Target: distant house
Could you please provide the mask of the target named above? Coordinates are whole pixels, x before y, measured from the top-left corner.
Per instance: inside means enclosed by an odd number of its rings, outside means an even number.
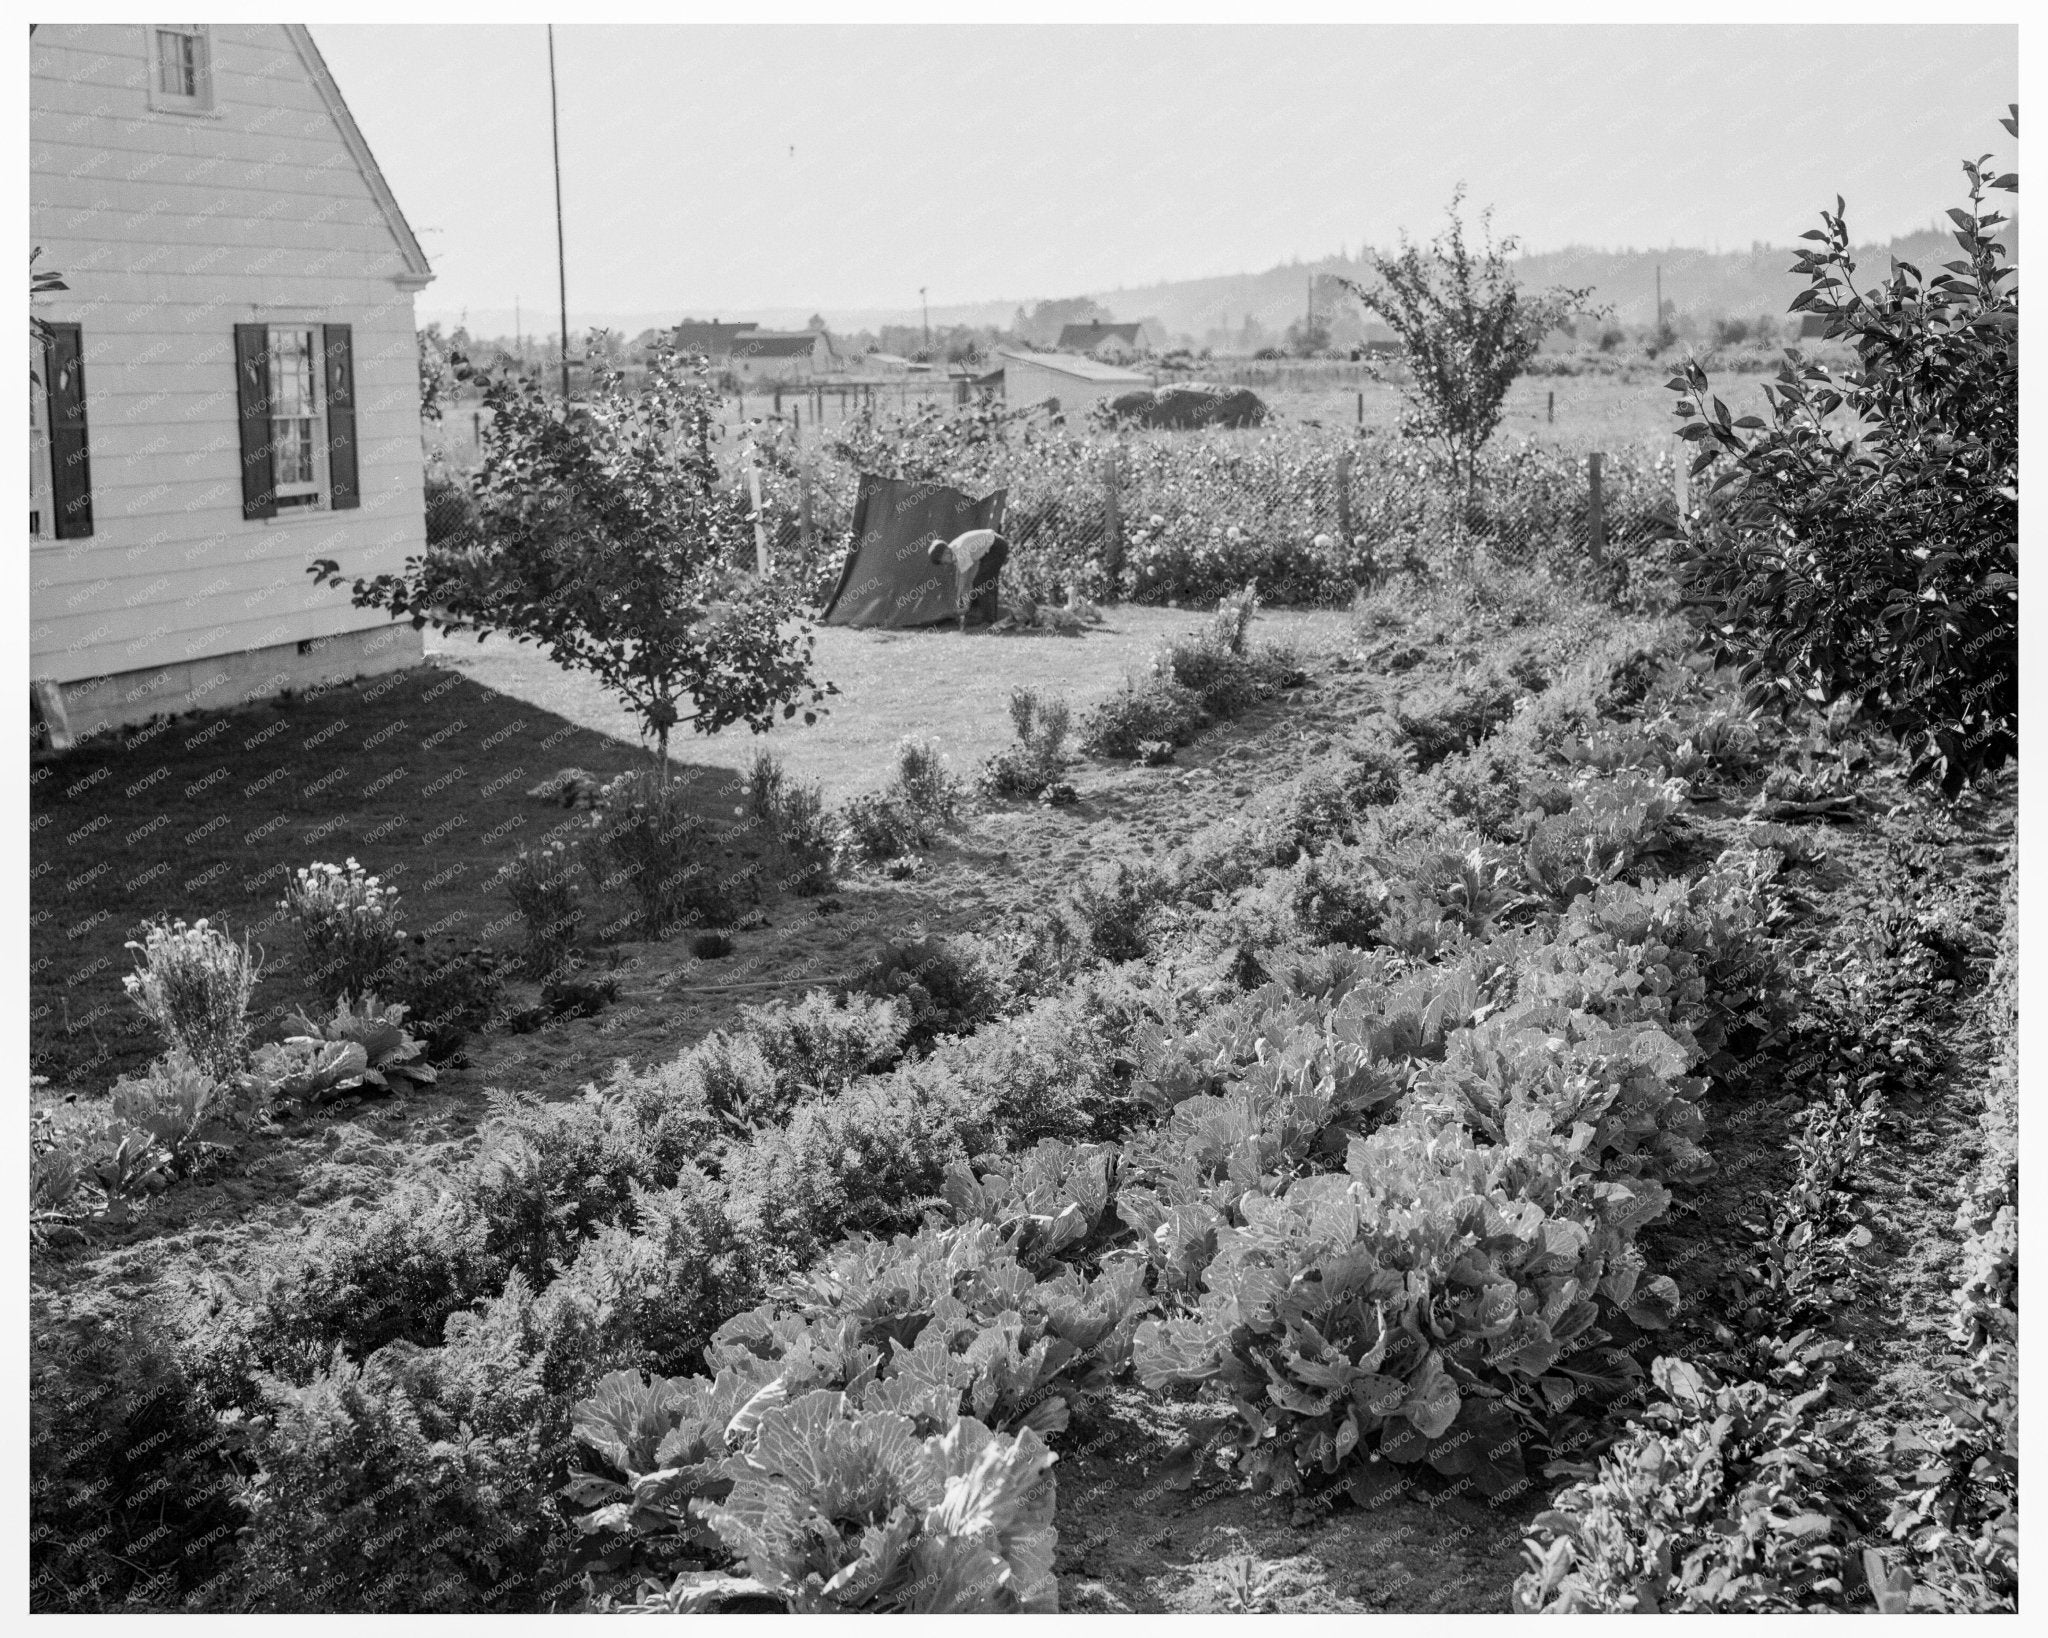
[[[904,375],[931,372],[932,366],[928,363],[916,361],[902,355],[879,351],[859,355],[851,361],[851,367],[860,375]]]
[[[1058,352],[1105,356],[1134,357],[1142,351],[1140,337],[1141,323],[1121,323],[1090,322],[1064,324],[1056,345]]]
[[[1375,322],[1365,324],[1362,339],[1353,350],[1354,358],[1392,357],[1402,352],[1402,345],[1396,333],[1386,324]]]
[[[1140,351],[1150,353],[1164,352],[1172,346],[1174,337],[1159,318],[1150,316],[1136,323],[1136,344]]]
[[[302,24],[42,24],[30,37],[30,237],[69,288],[33,303],[52,328],[31,391],[29,671],[76,734],[198,706],[221,706],[329,677],[393,670],[421,659],[421,634],[311,581],[308,563],[333,557],[349,577],[397,570],[426,543],[413,298],[433,273],[306,27]]]
[[[712,362],[721,364],[731,355],[735,343],[742,335],[760,330],[758,324],[748,321],[726,323],[719,320],[705,321],[686,319],[674,327],[673,336],[676,347],[683,353],[707,356]]]
[[[1065,413],[1080,412],[1095,402],[1154,385],[1150,375],[1119,365],[1076,355],[1031,353],[997,348],[996,357],[1001,365],[1001,389],[1008,404],[1024,408],[1052,401]]]
[[[735,339],[723,365],[743,380],[782,383],[808,382],[829,375],[838,367],[838,359],[828,334],[816,331],[772,332],[752,328]]]

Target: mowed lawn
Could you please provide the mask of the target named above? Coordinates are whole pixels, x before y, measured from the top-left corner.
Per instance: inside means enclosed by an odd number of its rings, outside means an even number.
[[[739,729],[708,737],[680,733],[671,752],[687,761],[742,772],[762,744],[776,752],[793,778],[820,783],[830,804],[885,783],[901,738],[915,736],[937,739],[954,772],[966,778],[1013,736],[1008,700],[1018,686],[1068,701],[1076,714],[1117,690],[1128,672],[1143,672],[1163,643],[1199,630],[1207,612],[1126,605],[1106,608],[1104,623],[1074,636],[944,628],[897,631],[820,627],[816,630],[817,673],[842,691],[815,725],[782,722],[760,739]],[[558,669],[542,650],[492,637],[439,639],[429,633],[429,654],[479,683],[570,722],[628,740],[639,737],[635,719],[588,676]],[[1254,616],[1252,641],[1291,644],[1304,654],[1342,649],[1352,642],[1349,612],[1273,610]]]
[[[261,1015],[312,1002],[293,972],[300,951],[275,908],[291,872],[314,861],[353,858],[400,890],[406,931],[428,933],[433,948],[517,948],[522,932],[493,876],[522,846],[564,825],[571,836],[588,820],[524,795],[564,766],[607,777],[648,762],[633,718],[586,676],[562,672],[542,652],[498,639],[433,640],[428,666],[241,708],[199,713],[90,741],[31,770],[30,1067],[61,1089],[96,1089],[153,1058],[161,1044],[121,991],[133,959],[123,946],[156,914],[251,931],[269,957],[254,1009]],[[820,782],[832,804],[884,783],[903,735],[936,737],[964,777],[1011,736],[1008,695],[1019,684],[1068,699],[1078,714],[1144,665],[1162,640],[1194,630],[1206,616],[1196,611],[1113,607],[1104,624],[1072,637],[820,629],[820,671],[843,691],[817,726],[783,725],[761,740],[739,729],[716,737],[683,736],[672,747],[691,807],[715,819],[733,815],[734,778],[765,742],[796,778]],[[1347,644],[1347,614],[1276,612],[1257,617],[1253,637],[1315,651]]]

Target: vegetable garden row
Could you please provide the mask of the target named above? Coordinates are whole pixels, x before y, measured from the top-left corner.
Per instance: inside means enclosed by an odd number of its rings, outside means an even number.
[[[1511,636],[1503,667],[1464,675],[1311,766],[1258,810],[1162,865],[1104,871],[1027,934],[929,945],[897,998],[812,996],[762,1008],[663,1069],[616,1075],[570,1102],[502,1107],[481,1152],[451,1170],[421,1169],[367,1212],[329,1218],[256,1284],[195,1297],[171,1338],[136,1323],[131,1366],[153,1391],[108,1424],[105,1399],[41,1395],[44,1495],[60,1518],[106,1463],[83,1424],[171,1443],[151,1578],[129,1577],[128,1597],[159,1607],[346,1609],[1051,1609],[1060,1445],[1076,1409],[1119,1381],[1206,1405],[1197,1454],[1274,1493],[1368,1504],[1392,1487],[1467,1490],[1507,1503],[1642,1410],[1694,1439],[1737,1394],[1753,1419],[1800,1425],[1815,1403],[1662,1356],[1683,1295],[1645,1237],[1712,1162],[1708,1088],[1784,1029],[1790,1003],[1772,935],[1779,851],[1746,845],[1690,856],[1685,792],[1753,771],[1759,733],[1660,629],[1589,616],[1562,662],[1563,626]],[[1842,1569],[1841,1540],[1738,1489],[1733,1462],[1640,1526],[1705,1531],[1710,1551],[1666,1568],[1656,1596],[1675,1607],[1797,1608]],[[1603,1608],[1658,1577],[1614,1547],[1608,1468],[1549,1515],[1518,1598],[1532,1607]],[[74,1536],[42,1568],[71,1582],[93,1562]],[[62,1329],[38,1336],[46,1368],[63,1369]]]

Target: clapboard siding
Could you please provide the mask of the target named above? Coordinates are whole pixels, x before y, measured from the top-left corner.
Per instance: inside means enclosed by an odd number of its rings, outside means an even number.
[[[88,539],[36,542],[30,554],[32,672],[69,682],[362,631],[387,622],[306,575],[314,557],[335,557],[352,576],[395,569],[424,546],[413,292],[427,275],[409,231],[374,186],[351,136],[286,24],[212,25],[213,111],[203,116],[150,109],[150,39],[143,25],[41,25],[31,38],[31,239],[72,288],[35,303],[39,315],[81,326],[95,529]],[[349,324],[354,359],[360,508],[243,519],[234,324],[267,321]]]

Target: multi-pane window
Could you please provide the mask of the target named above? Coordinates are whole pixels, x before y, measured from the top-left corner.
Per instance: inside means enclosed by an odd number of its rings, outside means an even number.
[[[313,327],[272,327],[269,333],[270,440],[277,507],[318,505],[321,491],[321,461],[325,446],[320,387],[322,361],[318,330]]]
[[[199,46],[196,34],[184,30],[159,28],[157,32],[158,90],[171,96],[196,97],[199,93]]]
[[[213,102],[209,36],[205,25],[152,25],[146,30],[151,60],[149,86],[151,106],[159,111],[209,113]]]

